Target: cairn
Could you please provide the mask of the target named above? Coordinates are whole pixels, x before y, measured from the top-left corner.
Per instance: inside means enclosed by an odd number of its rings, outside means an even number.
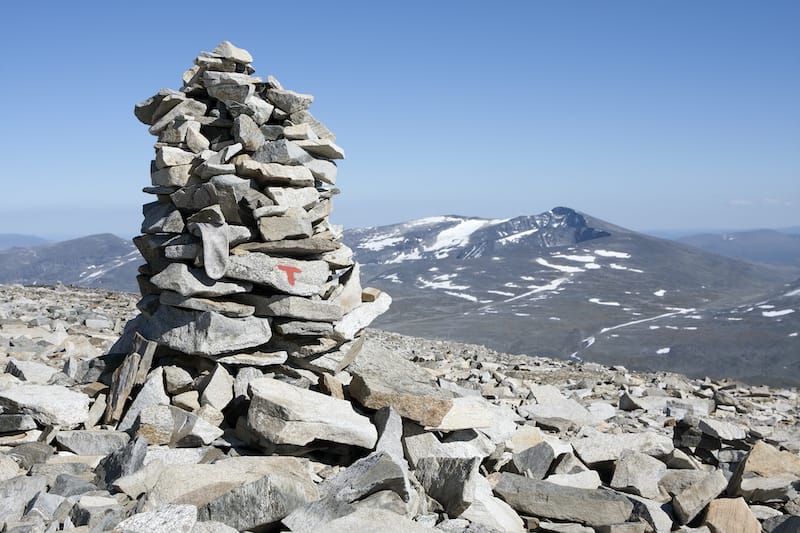
[[[352,251],[341,242],[342,228],[329,222],[337,175],[335,160],[344,159],[344,151],[335,144],[335,136],[308,111],[314,96],[286,90],[272,75],[265,81],[255,76],[250,53],[224,41],[211,53],[201,53],[184,76],[181,91],[165,89],[135,107],[136,116],[158,139],[151,167],[152,186],[143,189],[157,199],[143,206],[142,234],[133,240],[147,262],[140,270],[138,281],[142,296],[139,308],[145,316],[137,327],[142,336],[176,352],[208,358],[224,364],[262,367],[289,362],[301,367],[335,373],[351,361],[361,343],[361,332],[374,318],[388,309],[391,297],[374,289],[362,290]]]

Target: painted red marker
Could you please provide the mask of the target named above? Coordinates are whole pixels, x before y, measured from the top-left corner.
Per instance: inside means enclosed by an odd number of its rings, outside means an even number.
[[[295,274],[298,274],[302,272],[300,268],[295,267],[286,265],[278,265],[277,268],[282,271],[286,273],[288,283],[292,286],[294,286],[296,281]]]

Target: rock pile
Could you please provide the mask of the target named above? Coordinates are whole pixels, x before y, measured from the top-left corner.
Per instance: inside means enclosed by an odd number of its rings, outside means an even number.
[[[211,53],[202,53],[183,77],[184,85],[180,91],[165,89],[135,107],[135,114],[158,139],[151,167],[152,186],[143,189],[158,199],[143,206],[142,235],[133,240],[146,260],[138,280],[143,298],[140,304],[143,316],[134,328],[145,337],[177,352],[210,358],[224,364],[264,367],[288,361],[303,367],[336,372],[359,345],[360,331],[389,307],[390,297],[376,290],[361,291],[359,271],[351,250],[340,242],[342,229],[329,223],[338,168],[333,161],[345,157],[330,131],[308,112],[314,96],[288,91],[272,76],[265,81],[253,75],[252,58],[248,52],[224,41]]]
[[[5,341],[0,362],[0,484],[0,523],[9,531],[223,532],[241,530],[307,531],[592,532],[797,532],[800,519],[800,432],[798,391],[707,380],[692,380],[674,374],[640,374],[621,368],[496,353],[483,347],[412,338],[370,330],[363,348],[345,370],[334,375],[277,365],[262,369],[211,364],[186,368],[184,357],[157,356],[118,423],[102,424],[102,416],[115,393],[108,378],[119,357],[91,350],[100,334],[85,324],[102,313],[109,323],[131,314],[130,299],[87,290],[0,287],[8,302],[0,305],[0,335]],[[66,331],[73,346],[57,349],[50,328]],[[129,354],[124,361],[147,361],[150,344],[140,339],[139,354]],[[91,315],[74,311],[94,299],[97,312]]]

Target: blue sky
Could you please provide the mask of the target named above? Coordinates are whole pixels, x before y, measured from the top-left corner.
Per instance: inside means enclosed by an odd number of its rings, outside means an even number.
[[[2,99],[4,124],[0,136],[6,156],[1,172],[0,231],[60,237],[109,232],[128,237],[138,233],[154,138],[133,117],[132,106],[163,87],[180,88],[180,76],[197,54],[226,39],[252,52],[257,75],[274,74],[287,88],[316,95],[312,112],[335,132],[348,157],[340,166],[338,196],[332,220],[348,227],[380,225],[435,214],[505,217],[537,213],[562,204],[635,230],[778,227],[800,225],[800,1],[678,1],[410,2],[151,2],[24,2],[4,6]]]

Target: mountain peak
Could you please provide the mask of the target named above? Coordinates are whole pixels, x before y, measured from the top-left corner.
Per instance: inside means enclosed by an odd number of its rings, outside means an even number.
[[[609,236],[610,232],[590,227],[584,216],[571,208],[560,206],[536,215],[525,215],[507,219],[489,219],[451,215],[428,217],[394,225],[354,230],[349,235],[348,244],[357,251],[362,262],[388,264],[420,259],[467,258],[478,258],[496,250],[506,254],[531,253],[538,250],[574,245],[588,240]]]

